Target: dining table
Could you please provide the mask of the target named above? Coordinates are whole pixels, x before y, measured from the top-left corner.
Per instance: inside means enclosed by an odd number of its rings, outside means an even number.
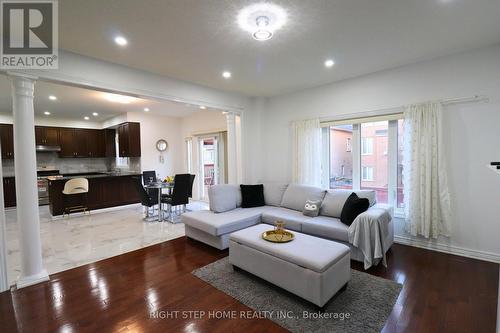
[[[164,219],[163,214],[164,214],[161,202],[161,197],[164,189],[168,189],[168,194],[171,195],[174,187],[174,183],[172,182],[166,182],[159,181],[155,182],[151,182],[143,186],[147,189],[158,189],[158,221],[163,221]],[[171,212],[169,212],[169,216],[166,217],[170,217]]]

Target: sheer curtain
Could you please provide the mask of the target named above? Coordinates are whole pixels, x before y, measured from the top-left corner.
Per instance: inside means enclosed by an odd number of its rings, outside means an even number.
[[[293,180],[295,183],[318,186],[321,186],[321,129],[319,119],[296,121],[292,122],[293,142],[292,154]]]
[[[406,221],[405,226],[407,231],[414,236],[420,236],[436,238],[440,235],[450,236],[450,203],[446,169],[443,154],[443,147],[441,141],[441,123],[442,107],[441,103],[426,103],[407,107],[404,113],[404,137],[403,170],[405,216]]]

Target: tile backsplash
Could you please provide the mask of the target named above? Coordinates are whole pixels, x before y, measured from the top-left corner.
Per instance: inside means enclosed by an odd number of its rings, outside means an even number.
[[[120,158],[120,165],[117,165],[115,158],[59,158],[57,153],[45,153],[37,153],[37,167],[42,168],[48,166],[52,166],[63,174],[66,173],[94,172],[101,172],[114,170],[118,168],[125,171],[140,172],[141,169],[140,158]],[[4,177],[14,176],[14,160],[10,159],[3,159],[2,162]]]

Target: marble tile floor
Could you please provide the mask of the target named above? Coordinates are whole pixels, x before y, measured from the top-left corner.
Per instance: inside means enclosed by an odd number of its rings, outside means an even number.
[[[40,206],[40,224],[44,266],[50,274],[66,270],[169,240],[184,236],[184,225],[180,223],[173,224],[168,222],[146,222],[142,220],[142,206],[138,204],[98,211],[94,211],[89,215],[73,215],[69,218],[57,218],[53,219],[49,212],[48,206]],[[15,209],[7,209],[6,214],[7,248],[8,254],[8,276],[10,285],[13,285],[20,274],[20,258],[17,217]],[[208,203],[192,201],[187,208],[192,211],[208,209]],[[178,215],[173,220],[179,220]]]

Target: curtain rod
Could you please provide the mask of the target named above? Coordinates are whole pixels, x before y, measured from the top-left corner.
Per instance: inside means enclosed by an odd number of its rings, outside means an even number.
[[[350,119],[361,118],[375,116],[380,116],[387,115],[400,114],[404,108],[411,104],[405,104],[407,105],[402,105],[371,110],[369,111],[359,112],[340,115],[336,117],[321,117],[319,118],[321,122],[341,120],[346,120]],[[482,95],[473,95],[475,96],[448,99],[436,100],[431,100],[423,102],[417,103],[411,103],[414,104],[418,104],[436,102],[442,103],[444,105],[459,104],[477,102],[489,102],[489,97]]]

